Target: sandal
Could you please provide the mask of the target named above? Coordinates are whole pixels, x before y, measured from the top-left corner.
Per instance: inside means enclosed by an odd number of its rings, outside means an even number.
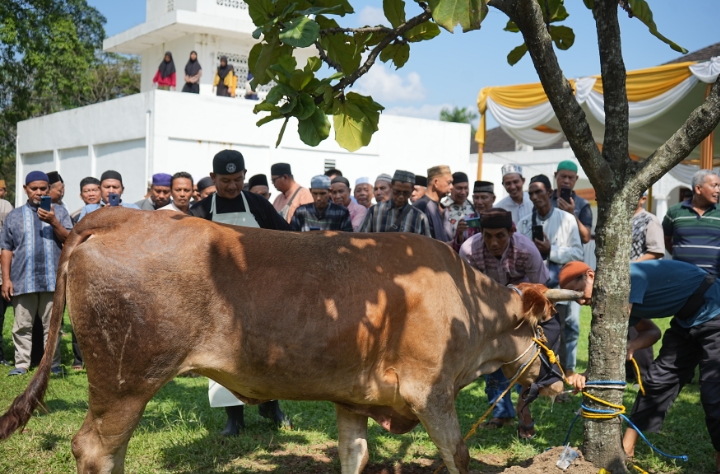
[[[495,417],[488,421],[484,422],[481,426],[485,429],[491,430],[498,429],[513,423],[514,419],[512,418],[501,418]]]
[[[535,424],[534,419],[530,424],[526,425],[518,418],[518,438],[526,440],[530,440],[534,438],[536,434],[534,428]]]

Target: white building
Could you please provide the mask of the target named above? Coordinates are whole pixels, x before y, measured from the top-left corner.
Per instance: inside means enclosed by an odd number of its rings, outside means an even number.
[[[138,201],[145,193],[148,181],[153,173],[187,171],[198,179],[210,173],[213,154],[227,147],[241,151],[245,157],[249,176],[260,173],[269,174],[271,164],[278,162],[290,163],[297,181],[307,187],[311,177],[333,167],[339,168],[351,181],[364,175],[370,178],[402,168],[422,175],[431,165],[444,164],[474,176],[477,165],[468,160],[469,125],[382,115],[378,131],[368,146],[352,154],[339,147],[331,136],[315,149],[300,142],[295,124],[289,123],[281,146],[274,147],[282,123],[277,121],[259,128],[254,124],[259,118],[251,112],[257,102],[243,99],[241,92],[236,99],[212,96],[212,83],[220,55],[227,55],[242,80],[247,72],[247,55],[255,41],[250,34],[255,28],[249,17],[246,4],[239,0],[147,0],[146,22],[105,40],[105,51],[142,55],[142,92],[136,95],[57,113],[18,123],[16,205],[24,203],[22,187],[25,175],[31,170],[60,171],[66,184],[65,203],[71,211],[80,207],[79,181],[86,176],[98,176],[110,168],[123,174],[126,201]],[[166,51],[172,51],[178,73],[178,89],[182,88],[183,69],[191,50],[196,50],[203,69],[200,95],[153,89],[152,79]],[[303,54],[298,54],[298,63],[303,64]]]

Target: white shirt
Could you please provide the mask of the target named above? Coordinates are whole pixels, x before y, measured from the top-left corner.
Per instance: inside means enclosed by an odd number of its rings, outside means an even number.
[[[169,204],[156,210],[167,210],[169,211],[184,212],[176,206],[172,200]]]
[[[544,233],[548,236],[551,246],[550,254],[548,260],[559,265],[563,265],[572,261],[584,261],[584,253],[576,220],[574,215],[556,208],[552,208],[549,214],[543,221],[538,214],[537,225],[542,225]],[[529,238],[532,239],[532,213],[521,219],[517,226],[517,231]]]
[[[516,225],[526,216],[531,214],[533,207],[532,203],[527,192],[523,192],[523,200],[521,204],[515,203],[510,196],[504,198],[493,206],[495,208],[501,208],[511,212],[513,221]]]

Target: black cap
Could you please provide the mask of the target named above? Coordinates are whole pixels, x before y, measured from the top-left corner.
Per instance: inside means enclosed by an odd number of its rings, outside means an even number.
[[[341,183],[345,184],[350,190],[350,185],[349,181],[345,178],[341,176],[337,176],[331,180],[331,184]]]
[[[237,173],[245,170],[245,166],[244,159],[241,153],[235,150],[222,150],[213,157],[213,173],[220,175],[228,175]]]
[[[485,192],[490,193],[494,195],[494,183],[487,181],[475,181],[473,191],[473,193],[478,193]]]
[[[256,186],[268,186],[268,181],[266,175],[262,174],[258,174],[251,177],[248,182],[249,186],[250,190],[251,189]]]
[[[467,174],[463,172],[455,172],[457,173],[453,173],[452,178],[453,176],[453,184],[468,183],[469,181]]]
[[[421,186],[423,187],[427,187],[427,177],[420,175],[416,175],[415,178],[415,185]]]
[[[291,166],[287,163],[276,163],[271,166],[271,176],[275,176],[292,175]]]
[[[211,186],[215,185],[212,179],[211,178],[206,176],[206,177],[201,178],[197,183],[197,187],[199,192],[201,192],[205,189]]]
[[[122,185],[122,177],[120,173],[116,171],[112,170],[108,170],[103,173],[100,180],[101,182],[105,180],[110,179],[118,180]]]
[[[549,179],[546,175],[537,175],[531,178],[530,183],[531,184],[537,182],[544,184],[545,188],[547,191],[551,191],[552,189],[551,183]]]
[[[48,179],[49,179],[48,184],[51,186],[56,183],[59,182],[65,183],[64,182],[60,174],[56,171],[52,171],[47,173]]]

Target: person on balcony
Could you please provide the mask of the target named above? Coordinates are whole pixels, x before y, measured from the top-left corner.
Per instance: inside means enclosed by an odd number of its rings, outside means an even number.
[[[153,84],[157,85],[157,88],[163,90],[176,90],[176,70],[171,52],[167,51],[162,62],[161,62],[153,79]]]
[[[235,97],[235,91],[237,84],[237,78],[233,66],[229,64],[226,56],[221,56],[220,61],[220,66],[218,66],[213,83],[213,89],[216,93],[217,96],[228,97]]]
[[[199,82],[202,75],[202,68],[198,60],[196,51],[192,51],[185,67],[185,84],[181,92],[183,92],[199,94]]]

